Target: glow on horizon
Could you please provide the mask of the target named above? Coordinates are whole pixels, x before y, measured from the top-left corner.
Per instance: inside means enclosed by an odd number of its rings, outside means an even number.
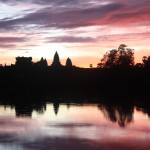
[[[75,51],[71,51],[72,48],[69,49],[60,45],[60,46],[52,44],[52,45],[43,46],[37,47],[33,47],[32,50],[13,50],[7,53],[5,51],[1,50],[1,64],[3,64],[3,66],[6,62],[7,65],[14,64],[15,62],[15,57],[20,56],[29,57],[33,57],[33,62],[39,61],[41,57],[46,58],[48,62],[49,65],[51,65],[55,52],[57,51],[59,55],[61,63],[65,66],[65,62],[68,57],[72,59],[74,65],[81,67],[89,67],[89,64],[93,64],[93,67],[96,67],[105,53],[106,51],[110,50],[110,48],[104,49],[97,47],[92,49],[96,49],[94,53],[90,54],[92,53],[88,52],[89,49],[89,52],[92,46],[89,48],[86,47],[82,48],[88,50],[86,51],[79,51],[81,50],[77,48],[73,48],[74,50]],[[149,49],[141,47],[136,47],[135,52],[135,62],[142,62],[142,57],[144,56],[148,56],[149,54]],[[2,53],[5,52],[5,54]],[[132,48],[134,48],[133,46]]]

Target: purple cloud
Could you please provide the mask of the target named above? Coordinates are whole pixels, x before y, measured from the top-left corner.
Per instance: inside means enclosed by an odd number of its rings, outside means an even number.
[[[86,26],[95,25],[94,21],[97,19],[103,19],[107,16],[111,14],[111,13],[121,9],[125,6],[124,5],[119,3],[111,3],[113,4],[108,4],[106,5],[89,8],[67,10],[64,10],[60,12],[54,11],[49,8],[45,8],[40,10],[33,13],[28,14],[21,18],[5,20],[1,20],[0,23],[0,28],[3,29],[15,29],[21,27],[19,26],[32,25],[37,25],[44,28],[52,27],[53,28],[74,28],[82,26]]]
[[[23,37],[0,37],[0,42],[3,43],[14,43],[23,42],[27,41],[27,38]]]
[[[5,48],[3,49],[7,48],[5,49],[10,48],[15,48],[17,46],[14,44],[0,44],[0,48]]]
[[[21,27],[25,27],[29,25],[33,25],[40,28],[44,29],[51,28],[56,28],[54,29],[61,28],[63,29],[68,28],[73,28],[89,26],[102,25],[120,25],[124,26],[131,25],[137,25],[142,23],[149,22],[150,18],[150,2],[146,0],[142,0],[142,3],[141,1],[136,3],[132,0],[133,1],[124,1],[126,0],[120,1],[115,1],[109,0],[108,2],[110,3],[103,5],[100,3],[105,1],[103,1],[97,2],[99,1],[92,1],[95,2],[90,4],[91,1],[88,1],[88,7],[80,7],[85,5],[84,3],[80,3],[79,0],[75,0],[71,1],[67,0],[59,0],[55,1],[43,0],[28,0],[29,3],[47,4],[44,8],[40,9],[37,11],[30,13],[24,14],[24,16],[19,18],[8,18],[1,20],[0,21],[0,29],[12,30],[16,29],[20,29]],[[10,2],[11,1],[7,0],[6,2]],[[16,0],[16,1],[14,0],[14,2],[19,2]],[[72,6],[76,6],[77,7],[72,7]],[[5,2],[3,1],[1,0],[1,2]],[[61,8],[58,7],[61,6]]]
[[[3,49],[7,48],[5,49],[10,48],[15,48],[17,45],[17,43],[22,43],[27,41],[27,38],[23,37],[0,37],[0,41],[1,45],[0,43],[0,48],[5,48]]]
[[[56,43],[88,43],[92,42],[92,43],[96,41],[96,39],[89,37],[80,37],[66,36],[61,36],[59,37],[51,37],[46,39],[49,39],[45,42],[47,43],[51,43],[49,42]]]

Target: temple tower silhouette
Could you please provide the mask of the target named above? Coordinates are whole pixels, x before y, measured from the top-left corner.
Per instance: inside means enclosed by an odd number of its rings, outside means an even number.
[[[23,68],[27,68],[32,66],[33,62],[32,61],[32,57],[16,57],[16,60],[15,65],[18,67]]]
[[[57,50],[54,56],[53,61],[51,66],[54,67],[61,67],[62,66],[59,59],[59,54],[58,56]]]
[[[66,67],[68,68],[72,67],[72,62],[70,58],[68,57],[66,61]]]

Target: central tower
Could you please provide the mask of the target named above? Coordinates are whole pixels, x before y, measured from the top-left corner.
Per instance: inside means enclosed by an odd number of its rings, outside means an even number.
[[[59,54],[58,56],[57,50],[54,56],[53,61],[51,66],[56,67],[61,67],[62,66],[59,59]]]

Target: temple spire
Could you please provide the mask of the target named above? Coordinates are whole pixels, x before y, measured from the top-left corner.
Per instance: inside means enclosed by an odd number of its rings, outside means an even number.
[[[62,66],[59,59],[59,54],[58,56],[57,50],[54,56],[53,61],[51,66],[56,67],[61,67]]]
[[[72,68],[72,62],[70,58],[68,57],[66,61],[66,67],[70,68],[71,66]]]

